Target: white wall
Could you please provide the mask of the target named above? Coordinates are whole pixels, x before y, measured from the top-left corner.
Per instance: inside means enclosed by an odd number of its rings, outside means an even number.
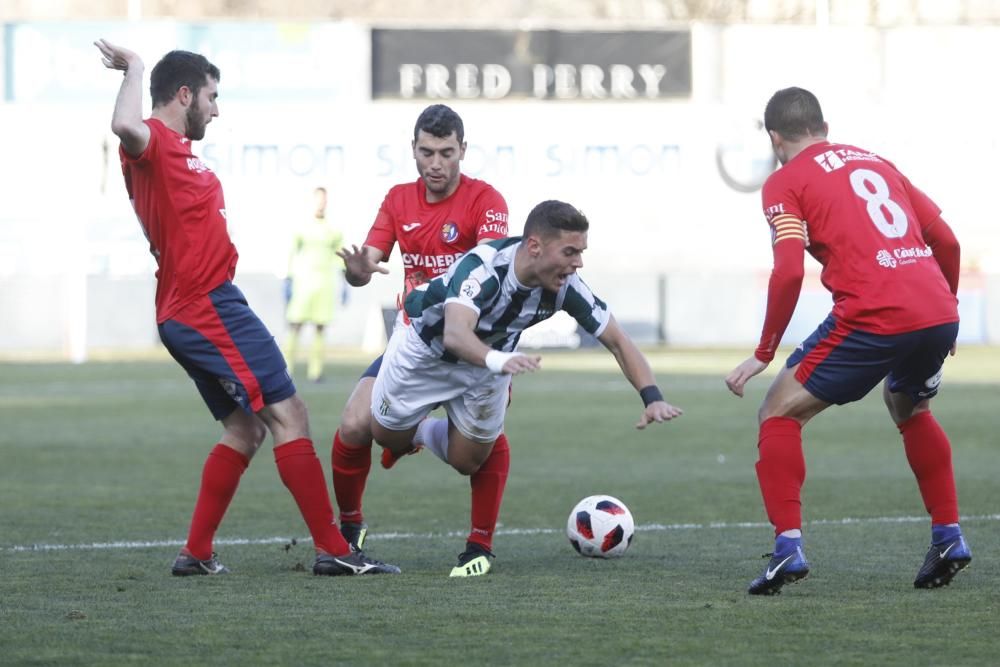
[[[583,275],[625,321],[654,322],[659,308],[657,281],[666,276],[667,340],[682,345],[753,345],[761,322],[771,252],[757,192],[738,192],[724,182],[716,162],[721,157],[736,176],[750,179],[768,165],[769,146],[754,124],[773,90],[795,84],[815,90],[823,103],[833,138],[885,153],[940,204],[963,243],[963,260],[971,275],[963,295],[964,338],[1000,343],[1000,228],[994,220],[991,192],[997,179],[999,89],[966,72],[1000,60],[1000,28],[831,28],[694,25],[694,92],[691,100],[608,103],[518,101],[453,103],[465,120],[470,145],[464,171],[492,182],[509,199],[512,233],[517,233],[529,209],[541,199],[562,198],[584,209],[593,224]],[[96,52],[76,31],[68,38],[83,87],[64,77],[55,83],[85,98],[65,102],[0,104],[0,127],[5,127],[0,196],[0,354],[42,349],[72,354],[79,346],[144,348],[155,339],[151,302],[153,264],[125,196],[108,121],[120,76],[102,69]],[[427,102],[370,102],[363,26],[336,26],[345,50],[299,49],[305,73],[316,73],[310,57],[334,64],[331,99],[302,100],[302,95],[249,79],[238,53],[218,52],[231,65],[221,81],[220,114],[197,149],[223,180],[232,234],[241,254],[238,277],[276,334],[282,329],[279,279],[285,270],[291,222],[307,213],[310,189],[320,184],[330,189],[332,217],[343,225],[347,242],[361,243],[387,188],[416,177],[408,147],[415,118]],[[356,345],[372,338],[379,308],[391,302],[402,272],[394,261],[392,276],[354,294],[330,336],[337,344]],[[827,311],[829,296],[814,284],[806,290],[787,340],[802,338]],[[140,33],[148,62],[164,50],[162,24]],[[50,85],[62,51],[56,48],[38,67],[36,86]],[[125,41],[136,34],[123,24],[117,37]],[[240,94],[240,86],[257,86],[255,95]],[[275,146],[273,153],[246,147]]]

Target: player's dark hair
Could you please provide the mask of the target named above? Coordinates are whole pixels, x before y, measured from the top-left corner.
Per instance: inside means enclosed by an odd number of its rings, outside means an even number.
[[[556,236],[563,231],[578,232],[586,232],[589,228],[589,223],[584,214],[570,204],[556,200],[548,200],[540,203],[533,208],[528,216],[524,226],[523,237],[534,235],[546,239]]]
[[[764,116],[765,130],[776,132],[786,139],[793,141],[809,136],[824,137],[826,133],[824,118],[818,99],[809,91],[796,87],[790,87],[776,92],[766,105]]]
[[[188,87],[196,98],[201,88],[207,83],[207,77],[220,81],[220,70],[200,54],[181,50],[175,50],[166,54],[154,67],[151,73],[150,91],[153,107],[157,107],[169,103],[183,85]]]
[[[437,104],[426,107],[418,118],[414,128],[414,142],[416,142],[420,131],[422,130],[438,138],[446,138],[454,132],[460,145],[464,140],[464,126],[461,117],[449,107],[443,104]]]

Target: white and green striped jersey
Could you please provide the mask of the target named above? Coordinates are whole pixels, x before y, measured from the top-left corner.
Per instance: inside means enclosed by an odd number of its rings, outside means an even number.
[[[586,332],[598,337],[603,332],[610,318],[607,305],[596,297],[577,274],[572,274],[556,293],[541,287],[529,288],[518,282],[513,269],[515,253],[521,242],[521,237],[511,237],[478,245],[450,267],[447,273],[434,279],[423,288],[410,292],[404,306],[415,331],[433,352],[445,361],[456,362],[457,358],[444,349],[443,338],[445,305],[456,301],[475,310],[479,316],[475,334],[487,345],[497,350],[509,352],[515,349],[523,331],[562,310],[572,316]]]

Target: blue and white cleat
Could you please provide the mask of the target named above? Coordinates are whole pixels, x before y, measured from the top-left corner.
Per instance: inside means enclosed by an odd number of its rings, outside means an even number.
[[[779,536],[776,540],[774,553],[764,555],[771,558],[763,574],[752,581],[747,592],[752,595],[775,595],[780,593],[782,586],[799,581],[807,576],[809,572],[809,565],[801,548],[801,538],[788,538]]]
[[[935,527],[932,534],[932,544],[927,553],[923,564],[918,573],[914,583],[914,588],[936,588],[949,585],[956,574],[967,567],[972,560],[971,551],[957,526],[949,527]]]

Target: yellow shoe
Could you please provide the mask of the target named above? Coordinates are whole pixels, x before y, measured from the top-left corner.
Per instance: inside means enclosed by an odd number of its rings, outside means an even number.
[[[495,557],[493,553],[476,543],[468,542],[466,551],[459,555],[458,565],[451,570],[450,577],[468,577],[481,576],[487,574],[491,568],[491,562]]]

